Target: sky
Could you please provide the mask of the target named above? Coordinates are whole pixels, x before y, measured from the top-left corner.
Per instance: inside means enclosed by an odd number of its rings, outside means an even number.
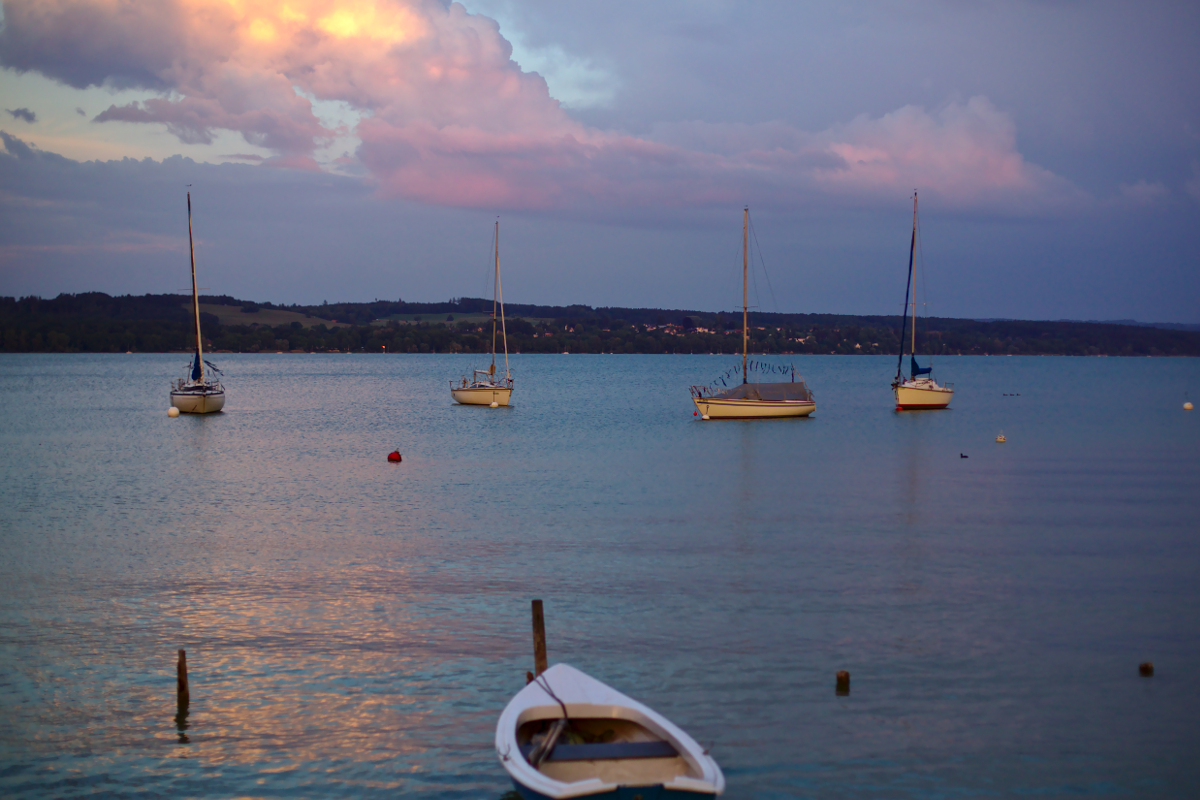
[[[389,299],[431,301],[490,294],[492,224],[498,217],[505,298],[512,302],[731,310],[741,305],[742,209],[749,205],[757,247],[752,305],[765,311],[892,314],[902,307],[915,191],[920,199],[922,301],[927,314],[952,317],[1200,322],[1200,4],[1054,0],[871,2],[477,0],[0,0],[0,295],[176,292],[188,289],[186,192],[191,191],[199,282],[209,293],[290,304]]]

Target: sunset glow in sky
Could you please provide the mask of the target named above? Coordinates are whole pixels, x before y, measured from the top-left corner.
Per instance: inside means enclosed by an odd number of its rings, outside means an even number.
[[[428,300],[480,293],[487,220],[502,217],[509,295],[514,301],[731,308],[739,208],[751,204],[781,311],[893,312],[913,188],[921,193],[932,312],[944,316],[1114,318],[1195,321],[1200,237],[1200,13],[1179,5],[1013,3],[999,6],[865,2],[848,5],[720,2],[642,4],[493,0],[465,4],[423,0],[4,0],[0,47],[3,149],[0,155],[0,294],[175,291],[181,187],[192,182],[207,285],[222,294],[291,302],[383,297]]]

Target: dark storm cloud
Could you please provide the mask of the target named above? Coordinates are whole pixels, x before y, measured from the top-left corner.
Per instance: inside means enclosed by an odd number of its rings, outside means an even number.
[[[36,114],[27,108],[20,108],[16,109],[7,109],[7,112],[15,119],[21,119],[28,123],[34,123],[38,120]]]

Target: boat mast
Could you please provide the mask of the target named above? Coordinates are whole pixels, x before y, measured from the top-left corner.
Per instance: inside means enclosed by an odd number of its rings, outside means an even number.
[[[492,319],[493,323],[492,352],[492,360],[489,375],[494,377],[495,371],[496,335],[496,319],[498,288],[499,262],[498,257],[498,218],[495,224],[495,236],[494,240],[495,248],[495,274],[494,283],[493,312]]]
[[[204,378],[204,362],[202,354],[202,341],[198,303],[198,293],[196,277],[191,215],[190,190],[187,194],[189,240],[189,248],[191,264],[191,273],[193,293],[193,305],[196,333],[197,360],[200,373],[199,379],[203,382]]]
[[[502,340],[504,349],[506,373],[505,374],[507,381],[510,377],[510,371],[508,358],[504,306],[499,264],[498,253],[498,220],[496,226],[496,256],[495,273],[496,291],[499,301]]]
[[[902,376],[903,348],[903,340],[907,331],[905,327],[908,320],[908,310],[910,295],[910,289],[912,289],[913,303],[915,309],[915,284],[913,280],[913,268],[915,248],[916,224],[917,194],[914,190],[914,218],[912,236],[910,244],[910,255],[908,277],[906,281],[906,296],[902,314],[902,330],[900,340],[900,353],[898,359],[898,363],[896,381],[899,382]],[[914,323],[913,344],[915,349],[915,310],[914,312]]]
[[[748,318],[747,310],[748,305],[748,205],[744,209],[743,244],[743,287],[744,291],[743,314],[743,383],[747,384]]]
[[[912,267],[915,249],[915,241],[917,226],[917,193],[914,189],[914,218],[913,225],[912,244],[910,248],[910,275],[912,283],[912,335],[910,354],[915,357],[915,344],[916,314],[915,309],[916,305],[915,272]]]

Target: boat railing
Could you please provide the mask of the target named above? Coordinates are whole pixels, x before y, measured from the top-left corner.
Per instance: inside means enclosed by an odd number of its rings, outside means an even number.
[[[469,378],[465,376],[457,380],[451,380],[450,385],[451,389],[467,389],[482,383],[503,388],[512,389],[514,385],[514,380],[510,377],[506,377],[493,379],[493,374],[486,370],[476,370],[473,377]],[[481,374],[484,378],[480,379]]]
[[[223,386],[220,380],[199,382],[194,382],[186,378],[181,378],[173,382],[171,386],[172,391],[184,391],[198,389],[214,392],[223,392]]]

